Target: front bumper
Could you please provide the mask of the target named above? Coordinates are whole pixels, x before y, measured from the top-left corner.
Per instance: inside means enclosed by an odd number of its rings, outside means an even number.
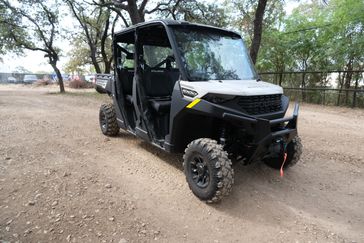
[[[247,133],[253,137],[253,144],[255,149],[252,155],[249,159],[248,163],[261,159],[267,152],[270,145],[271,145],[272,141],[279,138],[284,139],[285,143],[289,143],[297,134],[297,121],[298,117],[299,107],[298,103],[296,103],[294,108],[293,115],[289,117],[270,120],[259,118],[249,117],[232,114],[227,112],[223,114],[223,119],[232,123],[245,129]]]

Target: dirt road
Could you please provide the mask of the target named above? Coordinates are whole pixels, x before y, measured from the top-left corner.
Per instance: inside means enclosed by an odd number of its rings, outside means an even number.
[[[300,164],[285,173],[285,177],[281,179],[278,172],[270,169],[262,164],[254,164],[249,166],[235,165],[235,182],[232,194],[218,205],[206,205],[193,196],[186,183],[181,164],[181,156],[167,154],[123,132],[118,137],[109,139],[102,136],[98,126],[98,110],[101,103],[109,98],[88,93],[60,95],[48,93],[47,89],[38,89],[15,86],[0,86],[0,240],[28,242],[147,242],[151,241],[176,242],[364,242],[364,111],[308,105],[301,106],[299,130],[304,146],[304,153]]]

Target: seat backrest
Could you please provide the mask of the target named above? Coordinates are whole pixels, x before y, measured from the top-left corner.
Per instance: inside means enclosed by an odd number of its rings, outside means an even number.
[[[132,93],[132,87],[134,74],[134,70],[130,69],[123,69],[119,71],[119,78],[122,84],[123,93],[131,95]]]
[[[144,80],[146,92],[147,95],[151,97],[162,97],[171,96],[175,83],[178,79],[179,75],[179,73],[178,69],[173,69],[169,70],[163,69],[159,69],[161,70],[153,70],[149,71],[144,74]]]
[[[170,77],[170,78],[172,81],[172,92],[176,81],[179,79],[180,73],[178,69],[171,69],[168,71],[166,71]]]

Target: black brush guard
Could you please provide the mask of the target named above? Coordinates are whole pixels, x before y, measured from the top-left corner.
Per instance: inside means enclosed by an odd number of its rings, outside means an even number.
[[[252,155],[247,162],[250,163],[261,159],[267,152],[269,147],[272,143],[273,140],[280,138],[284,139],[284,142],[288,144],[297,134],[297,121],[299,109],[299,105],[296,103],[294,108],[293,115],[289,117],[285,118],[281,118],[272,120],[243,116],[238,115],[226,112],[223,115],[223,119],[245,128],[248,133],[253,136],[253,144],[256,148]]]

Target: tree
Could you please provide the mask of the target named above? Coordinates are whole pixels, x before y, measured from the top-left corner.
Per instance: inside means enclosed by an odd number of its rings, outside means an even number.
[[[250,55],[253,62],[255,64],[257,59],[261,41],[262,36],[263,24],[263,18],[267,3],[267,0],[259,0],[257,8],[255,13],[254,24],[254,31],[252,43],[250,49]]]
[[[298,75],[290,75],[289,80],[284,80],[282,74],[275,76],[275,80],[281,84],[285,85],[290,84],[294,87],[323,87],[335,85],[341,90],[345,88],[346,92],[340,92],[337,97],[336,104],[356,105],[355,104],[357,98],[354,91],[352,104],[350,101],[350,93],[348,89],[360,87],[361,73],[353,72],[353,70],[362,70],[364,61],[364,20],[363,16],[364,6],[364,1],[346,0],[333,0],[323,3],[322,0],[314,0],[307,3],[301,3],[291,14],[280,19],[275,24],[268,28],[263,29],[262,45],[257,63],[258,69],[266,71],[284,72],[285,71],[303,71]],[[310,92],[309,93],[302,91],[302,98],[308,97],[312,100],[321,100],[321,93]],[[335,75],[331,75],[324,72],[332,70],[344,70]],[[305,73],[311,71],[323,71],[323,73]],[[336,80],[336,85],[331,82]],[[266,15],[269,12],[267,7]]]
[[[155,8],[151,10],[146,10],[146,6],[149,1],[150,0],[144,0],[140,1],[136,0],[104,0],[96,1],[98,0],[93,0],[93,4],[100,7],[105,7],[117,13],[119,17],[123,20],[125,26],[129,26],[129,24],[127,20],[124,16],[122,12],[122,11],[126,11],[127,12],[132,24],[136,24],[145,21],[145,14],[148,13],[153,13],[157,11],[159,7],[163,5],[162,3],[157,4]]]
[[[69,59],[65,66],[65,72],[75,74],[81,74],[86,72],[90,72],[95,73],[96,71],[94,66],[92,63],[90,56],[90,49],[87,43],[86,43],[81,35],[78,35],[73,38],[72,39],[72,49],[67,54],[69,58]]]
[[[1,1],[0,2],[0,54],[5,54],[5,53],[10,51],[15,52],[20,52],[20,50],[15,44],[12,38],[12,34],[16,31],[18,35],[23,35],[24,33],[24,29],[16,28],[18,24],[19,20],[18,18],[15,18],[15,16],[11,17],[11,13],[7,9],[6,5]]]
[[[95,69],[96,73],[110,73],[111,69],[112,58],[111,45],[111,40],[110,36],[112,36],[114,31],[115,25],[119,16],[113,17],[110,9],[87,4],[72,0],[65,0],[71,10],[72,14],[77,20],[82,30],[82,34],[80,36],[84,42],[88,44],[89,50],[89,57],[91,58],[91,62]]]
[[[328,11],[322,14],[332,23],[331,28],[326,31],[330,41],[329,42],[332,47],[329,49],[331,54],[335,57],[333,63],[335,66],[339,66],[343,70],[347,71],[339,81],[337,86],[341,89],[343,88],[350,89],[353,85],[352,81],[355,81],[355,87],[358,87],[358,77],[354,77],[353,70],[363,69],[364,59],[364,16],[363,18],[364,5],[364,1],[344,0],[339,1],[337,0],[331,0],[328,5]],[[349,92],[345,91],[345,104],[349,106]],[[337,103],[340,103],[340,94]]]
[[[25,0],[11,4],[8,0],[0,0],[0,11],[2,12],[0,22],[0,42],[5,45],[0,46],[0,52],[16,51],[21,52],[25,49],[35,51],[40,51],[45,53],[45,55],[57,76],[61,93],[65,92],[61,73],[57,66],[60,50],[54,44],[55,39],[59,36],[59,13],[57,9],[57,0],[52,4],[39,0]]]
[[[257,1],[253,0],[235,0],[231,1],[227,1],[226,3],[230,10],[229,16],[232,16],[231,24],[235,26],[242,31],[243,36],[247,42],[250,46],[250,53],[252,60],[254,64],[259,60],[259,51],[261,44],[262,39],[267,32],[269,32],[270,28],[274,27],[277,29],[282,19],[283,13],[284,13],[283,8],[284,1],[282,0],[273,1],[261,0]]]
[[[267,30],[262,39],[262,44],[260,48],[260,54],[256,64],[258,70],[268,71],[266,70],[272,71],[279,72],[283,73],[292,62],[292,57],[287,50],[288,44],[289,46],[289,41],[283,33],[277,29],[273,28],[269,28],[271,29]],[[281,86],[284,80],[283,74],[279,74],[281,75],[275,77],[275,82]]]
[[[229,16],[227,16],[224,9],[215,4],[210,3],[201,1],[193,1],[181,0],[179,1],[171,1],[163,7],[159,7],[158,12],[159,15],[166,18],[172,18],[175,20],[182,20],[191,22],[204,24],[216,26],[221,27],[228,27],[228,22]]]
[[[184,20],[220,26],[226,26],[226,20],[223,9],[218,7],[216,4],[207,3],[206,1],[174,0],[163,0],[156,2],[148,0],[101,0],[99,1],[93,0],[93,4],[103,7],[106,7],[116,12],[123,21],[127,28],[130,24],[136,24],[141,22],[145,22],[146,15],[152,15],[170,18],[177,20]],[[123,16],[126,11],[127,17]]]

